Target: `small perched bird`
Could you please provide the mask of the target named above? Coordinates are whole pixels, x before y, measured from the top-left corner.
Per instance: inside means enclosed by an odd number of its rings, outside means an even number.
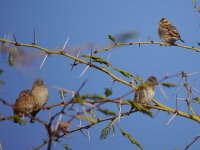
[[[32,114],[32,117],[30,121],[32,123],[34,123],[35,119],[35,118],[37,114],[40,110],[40,108],[44,106],[48,100],[48,90],[44,84],[42,79],[38,79],[33,82],[32,90],[31,92],[34,98],[35,102],[35,106],[34,111],[30,114]]]
[[[139,86],[135,92],[134,101],[138,102],[136,103],[144,104],[148,104],[153,100],[155,93],[155,91],[154,90],[157,83],[157,78],[153,76],[150,76],[146,81]]]
[[[179,33],[176,27],[171,24],[166,18],[162,18],[160,21],[158,30],[158,34],[161,40],[165,43],[169,45],[173,45],[177,40],[182,40],[180,41],[184,42],[181,38]]]
[[[18,115],[16,116],[20,117],[24,116],[30,113],[32,113],[33,110],[35,106],[35,102],[30,90],[25,90],[21,91],[19,96],[16,100],[15,104],[13,108],[14,112],[14,115]],[[17,123],[17,119],[14,119],[14,122]]]

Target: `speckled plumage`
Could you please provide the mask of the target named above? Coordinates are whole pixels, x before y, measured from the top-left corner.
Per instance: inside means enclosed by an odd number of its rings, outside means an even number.
[[[13,106],[14,114],[17,115],[19,117],[25,116],[26,115],[30,113],[32,113],[32,110],[33,112],[35,106],[35,102],[30,90],[24,90],[20,92],[19,96],[16,100],[14,107]],[[17,121],[18,120],[14,120],[15,124]]]
[[[139,86],[135,92],[134,100],[138,103],[147,104],[148,104],[153,100],[155,93],[155,87],[157,83],[157,78],[153,76],[150,76],[146,81]]]
[[[30,121],[32,124],[35,120],[35,117],[40,110],[40,108],[44,106],[48,100],[48,90],[44,84],[43,85],[43,81],[42,79],[38,79],[33,82],[32,91],[31,91],[35,101],[35,109],[32,113],[32,117]]]
[[[181,37],[176,27],[171,24],[166,18],[162,18],[160,21],[158,30],[158,34],[161,40],[165,43],[169,45],[173,45],[177,40],[182,40],[180,41],[184,42],[181,38]]]

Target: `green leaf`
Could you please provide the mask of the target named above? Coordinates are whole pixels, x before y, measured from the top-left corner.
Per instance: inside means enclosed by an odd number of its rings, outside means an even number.
[[[115,132],[115,128],[113,124],[111,127],[112,127],[111,130],[112,128],[112,133],[115,134],[116,130]]]
[[[97,116],[92,109],[91,111],[90,109],[90,115],[91,113],[92,117],[96,118]]]
[[[83,100],[88,99],[97,100],[101,99],[99,100],[103,100],[101,101],[108,99],[104,96],[103,96],[96,94],[91,95],[87,94],[84,94],[82,97]]]
[[[14,50],[11,50],[8,57],[8,63],[10,67],[13,67],[14,65],[15,58],[15,54]]]
[[[100,140],[105,140],[109,134],[111,130],[110,125],[107,126],[101,131]]]
[[[109,88],[105,88],[105,92],[104,93],[106,97],[108,97],[112,95],[112,90]]]
[[[76,102],[81,104],[82,106],[83,104],[83,100],[81,95],[77,93],[76,93],[74,97],[75,101]]]
[[[125,129],[120,128],[120,130],[123,136],[129,139],[130,142],[134,144],[139,148],[141,149],[139,150],[144,150],[141,144],[134,139],[129,133],[124,130]]]
[[[142,78],[139,76],[134,76],[134,82],[135,80],[136,84],[140,84],[144,82],[143,78]]]
[[[178,85],[168,82],[164,82],[166,83],[162,83],[161,85],[168,88],[172,88],[177,86]]]
[[[72,150],[69,146],[68,144],[62,143],[60,144],[64,146],[63,147],[67,150]]]
[[[108,109],[104,108],[98,108],[97,110],[108,116],[115,116],[116,114],[116,112],[114,112]]]
[[[132,74],[128,72],[126,72],[122,70],[117,68],[112,68],[122,74],[124,76],[129,78],[134,76],[132,75],[134,74]]]
[[[89,58],[91,58],[93,62],[98,62],[98,63],[106,65],[108,67],[112,66],[113,65],[109,63],[109,62],[98,56],[92,55],[82,55],[82,57]]]
[[[193,98],[196,103],[200,104],[200,98],[198,97],[194,97],[196,98]]]
[[[135,101],[134,100],[130,100],[128,101],[132,108],[131,109],[135,108],[139,111],[143,113],[149,115],[147,116],[153,117],[153,116],[152,112],[148,109],[144,107]]]
[[[116,40],[115,37],[111,36],[113,35],[108,35],[108,37],[112,42],[116,44]]]
[[[85,115],[85,119],[89,122],[93,124],[95,124],[97,121],[91,117],[87,115],[86,117]]]
[[[0,80],[0,85],[4,85],[5,84],[4,81]]]
[[[16,122],[17,120],[17,124],[18,123],[21,125],[25,125],[27,122],[23,119],[16,115],[12,116],[12,117]]]

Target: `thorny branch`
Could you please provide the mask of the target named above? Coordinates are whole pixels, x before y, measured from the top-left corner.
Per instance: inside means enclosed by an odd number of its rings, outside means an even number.
[[[81,131],[81,133],[83,129],[88,129],[95,125],[105,121],[111,121],[115,119],[120,116],[121,117],[127,116],[131,114],[137,112],[135,111],[120,112],[121,114],[117,113],[111,117],[99,118],[92,114],[100,108],[106,103],[121,104],[119,106],[130,105],[129,100],[126,100],[120,101],[121,99],[134,92],[137,88],[134,82],[124,80],[119,77],[115,75],[105,67],[101,67],[96,65],[92,63],[92,57],[95,57],[92,53],[88,62],[86,59],[82,59],[78,56],[71,55],[63,50],[64,49],[55,51],[48,49],[38,45],[34,38],[34,43],[30,44],[19,43],[15,36],[15,42],[8,40],[4,39],[0,39],[0,42],[13,44],[15,46],[32,47],[44,52],[47,55],[62,55],[69,58],[73,60],[78,64],[84,64],[90,67],[94,68],[103,72],[110,76],[112,79],[130,87],[131,87],[132,91],[127,94],[118,98],[112,99],[107,98],[109,97],[98,97],[87,95],[80,95],[78,90],[73,97],[73,98],[67,101],[63,101],[59,103],[43,107],[39,109],[47,109],[49,110],[58,107],[58,108],[62,106],[62,109],[50,118],[49,122],[44,121],[39,118],[36,118],[37,121],[45,126],[48,134],[48,138],[40,145],[34,149],[39,149],[48,144],[48,149],[50,150],[52,146],[52,142],[59,142],[59,140],[73,132]],[[155,105],[150,105],[148,109],[154,109],[164,111],[184,117],[200,123],[200,116],[196,115],[193,109],[191,104],[190,99],[192,93],[192,89],[188,82],[188,74],[184,72],[174,75],[170,76],[166,76],[158,82],[160,83],[169,78],[180,76],[180,77],[185,79],[184,86],[187,92],[187,95],[185,99],[187,103],[188,108],[192,114],[187,113],[167,106],[162,104],[156,100],[152,100]],[[154,44],[162,46],[166,44],[159,42],[149,41],[151,42],[139,42],[119,43],[115,43],[104,48],[103,49],[95,50],[93,54],[99,53],[104,51],[108,51],[116,47],[122,46],[133,45],[137,45]],[[71,125],[74,120],[86,121],[88,123],[85,125],[81,125],[77,127],[74,127]],[[200,49],[192,46],[176,45],[172,45],[179,47],[196,51],[196,52],[200,52]],[[83,110],[77,112],[72,109],[71,110],[72,106],[77,104]],[[0,102],[12,108],[13,105],[4,100],[0,98]],[[0,121],[7,120],[12,120],[12,117],[1,117]],[[62,116],[67,116],[68,120],[62,121]],[[54,129],[53,127],[56,122],[56,126]],[[58,121],[55,120],[59,117]],[[196,141],[194,139],[193,143]],[[67,112],[65,111],[67,108]],[[35,36],[35,30],[34,33]],[[69,113],[72,112],[72,114]]]

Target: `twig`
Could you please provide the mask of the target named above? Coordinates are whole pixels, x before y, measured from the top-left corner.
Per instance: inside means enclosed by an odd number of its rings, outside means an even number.
[[[33,37],[33,41],[32,45],[36,45],[37,43],[36,39],[36,35],[35,28],[34,29]]]
[[[195,7],[200,14],[200,8],[195,1],[194,5],[194,9]]]
[[[190,144],[186,145],[185,150],[186,150],[194,144],[200,137],[200,135],[197,135],[194,139]]]

